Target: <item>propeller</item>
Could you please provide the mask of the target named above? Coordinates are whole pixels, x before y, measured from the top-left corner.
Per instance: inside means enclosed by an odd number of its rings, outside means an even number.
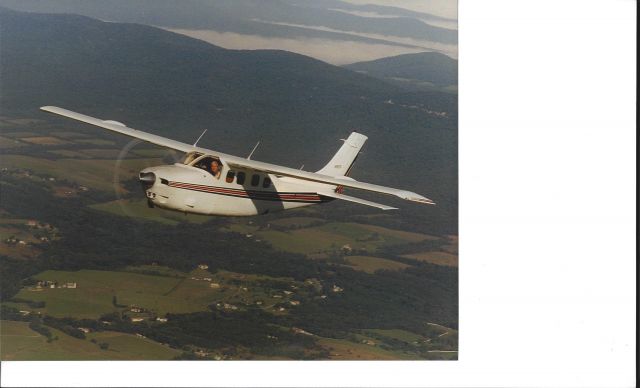
[[[114,187],[114,191],[117,201],[119,207],[123,214],[127,216],[134,216],[129,210],[127,206],[126,207],[123,200],[122,202],[123,196],[122,189],[120,184],[121,180],[120,181],[121,166],[122,162],[127,156],[131,149],[144,141],[137,139],[133,139],[123,147],[119,154],[115,164],[113,181]]]

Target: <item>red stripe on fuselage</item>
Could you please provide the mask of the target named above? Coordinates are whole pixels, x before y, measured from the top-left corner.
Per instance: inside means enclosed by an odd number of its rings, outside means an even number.
[[[209,186],[172,181],[168,185],[171,187],[222,195],[259,200],[279,201],[298,202],[322,202],[323,200],[320,196],[314,193],[290,193],[292,192],[283,193],[268,191],[249,191],[238,189],[226,188],[213,186]]]

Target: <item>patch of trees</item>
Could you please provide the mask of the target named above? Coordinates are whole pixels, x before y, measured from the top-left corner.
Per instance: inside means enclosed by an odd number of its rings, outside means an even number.
[[[41,321],[48,326],[55,328],[61,331],[66,334],[79,339],[85,339],[86,337],[84,332],[75,327],[70,324],[77,320],[65,318],[56,318],[48,316],[44,316]]]
[[[48,342],[51,342],[53,339],[52,333],[51,333],[50,329],[43,325],[42,322],[41,318],[37,316],[33,316],[30,321],[29,326],[29,328],[33,330],[46,337]]]

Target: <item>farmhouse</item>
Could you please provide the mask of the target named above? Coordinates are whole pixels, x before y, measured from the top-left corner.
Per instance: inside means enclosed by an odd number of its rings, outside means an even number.
[[[200,264],[199,263],[198,268],[202,270],[207,270],[209,268],[207,264]]]
[[[302,329],[296,327],[292,327],[292,332],[296,334],[300,334],[312,336],[315,335]]]
[[[131,318],[131,321],[134,322],[141,322],[145,319],[144,318],[140,318],[136,317],[137,318]]]

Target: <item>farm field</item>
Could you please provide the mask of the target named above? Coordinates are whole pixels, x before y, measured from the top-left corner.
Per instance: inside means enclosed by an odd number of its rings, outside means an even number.
[[[415,355],[407,354],[401,351],[391,351],[383,349],[376,345],[370,345],[362,343],[357,343],[346,340],[327,338],[322,338],[317,341],[321,346],[329,350],[329,359],[336,360],[408,360],[415,359]]]
[[[288,227],[303,227],[308,226],[312,224],[325,222],[325,220],[321,218],[311,217],[284,217],[286,218],[281,218],[273,221],[272,224],[277,226]]]
[[[113,185],[114,170],[117,163],[113,160],[84,160],[68,159],[48,160],[29,156],[19,155],[4,155],[0,161],[3,167],[29,169],[38,174],[44,174],[52,176],[58,179],[62,179],[92,188],[97,190],[108,191],[113,190]],[[136,177],[139,171],[146,167],[159,164],[161,161],[158,159],[127,159],[120,162],[120,180]]]
[[[39,136],[35,137],[22,137],[20,140],[24,142],[39,145],[62,145],[69,144],[69,142],[64,140],[59,139],[55,137],[49,136]]]
[[[378,247],[421,241],[436,238],[425,234],[400,231],[377,226],[354,223],[333,223],[325,224],[315,227],[287,231],[265,230],[256,231],[256,235],[272,244],[277,249],[292,252],[306,254],[320,253],[328,251],[336,251],[347,245],[354,250],[362,250],[373,253]]]
[[[89,206],[92,208],[116,215],[136,218],[163,223],[169,225],[175,225],[181,222],[202,223],[211,219],[212,217],[194,214],[188,214],[157,208],[150,208],[147,206],[146,199],[121,199]]]
[[[403,255],[403,257],[409,258],[434,264],[438,265],[456,267],[458,266],[458,255],[446,252],[436,251],[432,252],[422,252]]]
[[[75,282],[78,288],[41,288],[31,287],[23,288],[15,298],[46,303],[44,308],[31,309],[24,305],[12,303],[8,305],[61,318],[68,317],[96,319],[107,313],[126,310],[130,306],[142,307],[148,316],[163,316],[168,313],[185,313],[209,310],[211,305],[217,303],[233,304],[237,309],[260,302],[260,306],[268,310],[277,303],[290,301],[292,294],[285,294],[259,286],[256,282],[273,279],[263,275],[244,275],[223,271],[212,274],[204,270],[197,269],[182,277],[180,272],[163,267],[146,266],[141,268],[128,268],[128,272],[85,270],[75,271],[45,271],[33,276],[35,280],[57,282],[61,285],[70,282]],[[156,267],[162,276],[131,272],[135,270],[152,272]],[[280,279],[295,284],[292,280]],[[114,305],[114,295],[117,301]]]
[[[45,271],[34,276],[34,279],[46,281],[56,281],[60,283],[73,282],[77,283],[77,289],[63,288],[50,289],[42,287],[41,292],[23,288],[16,297],[36,301],[45,301],[46,307],[41,312],[56,317],[98,318],[103,314],[119,310],[113,303],[113,297],[116,296],[118,305],[134,305],[144,307],[162,315],[169,311],[176,312],[189,312],[206,310],[207,303],[200,300],[206,296],[196,294],[194,298],[183,295],[179,297],[169,296],[169,292],[185,280],[163,276],[155,276],[123,272],[107,271],[81,270],[76,272],[66,271]]]
[[[378,270],[401,270],[410,267],[410,265],[387,259],[369,256],[346,256],[345,258],[354,269],[360,270],[369,273],[373,273]]]
[[[17,140],[1,136],[0,137],[0,149],[16,148],[19,147],[25,146],[25,144]]]
[[[48,328],[56,339],[50,342],[43,336],[29,328],[27,322],[7,321],[2,320],[0,324],[0,357],[1,361],[22,360],[28,361],[39,360],[151,360],[171,359],[181,352],[162,345],[156,342],[129,334],[108,332],[94,333],[89,334],[85,340],[74,338],[52,328]],[[102,341],[109,344],[108,350],[103,350],[98,346]],[[91,343],[90,338],[95,338],[98,343]]]

